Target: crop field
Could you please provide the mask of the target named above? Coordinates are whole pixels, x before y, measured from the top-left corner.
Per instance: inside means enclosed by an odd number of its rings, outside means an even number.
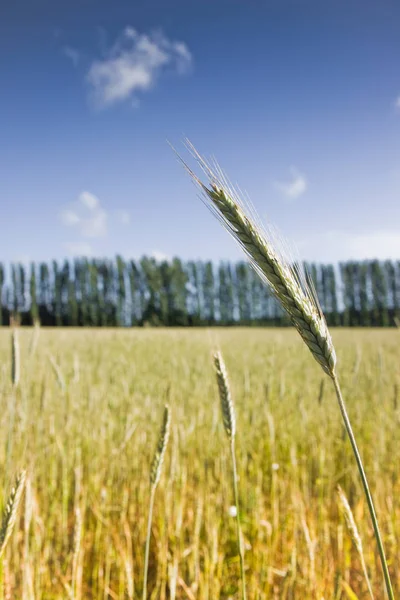
[[[371,523],[353,455],[342,422],[333,387],[295,331],[287,329],[134,329],[128,330],[20,329],[20,382],[12,388],[10,329],[0,330],[0,454],[1,496],[4,502],[19,470],[27,469],[26,488],[12,535],[2,559],[0,598],[29,600],[78,599],[97,600],[142,598],[145,545],[150,493],[150,468],[159,435],[164,404],[171,407],[171,432],[155,500],[151,532],[148,577],[148,599],[216,600],[240,598],[240,573],[229,443],[224,430],[213,361],[213,350],[220,349],[227,367],[237,419],[236,450],[248,600],[284,599],[355,600],[370,597],[353,535],[347,525],[337,491],[339,483],[348,498],[363,545],[363,552],[376,600],[385,598],[383,578]],[[400,335],[398,330],[332,330],[343,392],[374,497],[395,592],[400,593],[400,478]]]

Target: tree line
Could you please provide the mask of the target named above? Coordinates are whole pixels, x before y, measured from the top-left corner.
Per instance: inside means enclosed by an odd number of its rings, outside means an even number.
[[[70,261],[33,264],[28,268],[21,264],[12,264],[7,270],[0,263],[0,325],[8,325],[11,319],[17,320],[23,325],[30,325],[38,321],[44,326],[194,326],[217,325],[265,325],[282,326],[291,324],[268,288],[246,262],[215,264],[209,261],[182,261],[178,258],[168,261],[160,261],[147,257],[137,260],[125,260],[118,255],[115,260],[77,259]],[[391,326],[400,324],[400,261],[374,261],[347,262],[337,265],[306,265],[329,325],[338,326]]]

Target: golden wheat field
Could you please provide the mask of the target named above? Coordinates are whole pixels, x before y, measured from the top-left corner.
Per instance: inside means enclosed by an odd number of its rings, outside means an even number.
[[[384,599],[384,586],[369,515],[332,386],[295,331],[271,329],[113,330],[19,330],[21,381],[14,391],[11,384],[11,332],[3,327],[0,333],[0,434],[1,496],[3,504],[18,471],[27,468],[27,483],[15,528],[3,558],[1,594],[6,599],[38,600],[69,599],[108,600],[141,598],[145,542],[150,490],[149,475],[165,402],[172,408],[171,436],[156,494],[150,548],[148,599],[239,599],[240,570],[236,539],[229,446],[224,432],[212,358],[213,349],[221,349],[229,373],[237,420],[237,455],[242,528],[244,537],[248,600],[285,599],[361,599],[369,597],[358,554],[342,512],[335,486],[340,483],[348,499],[363,542],[365,559],[376,599]],[[399,549],[400,545],[400,342],[397,330],[333,330],[342,387],[374,496],[395,590],[400,591]]]

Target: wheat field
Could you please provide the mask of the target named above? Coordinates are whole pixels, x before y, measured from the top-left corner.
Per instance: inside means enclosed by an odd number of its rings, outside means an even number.
[[[27,469],[26,488],[14,530],[2,560],[0,598],[29,600],[78,599],[99,600],[140,598],[142,593],[145,539],[150,492],[150,469],[165,403],[171,406],[171,435],[155,499],[148,579],[148,599],[239,599],[240,573],[229,448],[226,441],[213,362],[213,351],[221,350],[228,371],[237,419],[236,446],[248,600],[285,599],[361,599],[369,597],[360,559],[335,490],[340,483],[349,501],[362,541],[365,560],[376,600],[386,598],[373,531],[351,449],[343,427],[332,386],[295,331],[283,329],[221,329],[43,330],[20,329],[20,381],[12,387],[11,332],[4,327],[0,332],[0,465],[3,506],[18,471]],[[400,423],[400,336],[397,330],[352,330],[332,330],[343,390],[373,492],[395,591],[400,592],[400,572],[397,567],[400,539],[399,427]]]

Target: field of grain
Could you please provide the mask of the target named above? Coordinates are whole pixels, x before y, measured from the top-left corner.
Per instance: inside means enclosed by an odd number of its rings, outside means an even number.
[[[2,597],[27,599],[132,599],[141,597],[149,493],[149,471],[161,422],[163,406],[168,401],[172,414],[171,436],[156,497],[150,549],[149,599],[239,599],[240,568],[237,548],[229,448],[223,426],[212,358],[213,349],[221,349],[230,377],[237,416],[237,448],[242,526],[244,537],[248,599],[360,599],[369,597],[358,557],[335,492],[339,482],[348,497],[364,546],[364,555],[377,600],[385,598],[383,580],[366,503],[331,383],[294,331],[265,329],[131,330],[41,330],[36,340],[32,329],[20,329],[21,377],[16,391],[11,386],[11,333],[5,328],[0,331],[0,463],[2,478],[1,495],[4,499],[21,467],[28,468],[27,485],[18,520],[2,563]],[[374,496],[395,590],[400,591],[400,571],[397,566],[400,542],[399,428],[400,424],[400,336],[397,330],[333,330],[342,386]]]

